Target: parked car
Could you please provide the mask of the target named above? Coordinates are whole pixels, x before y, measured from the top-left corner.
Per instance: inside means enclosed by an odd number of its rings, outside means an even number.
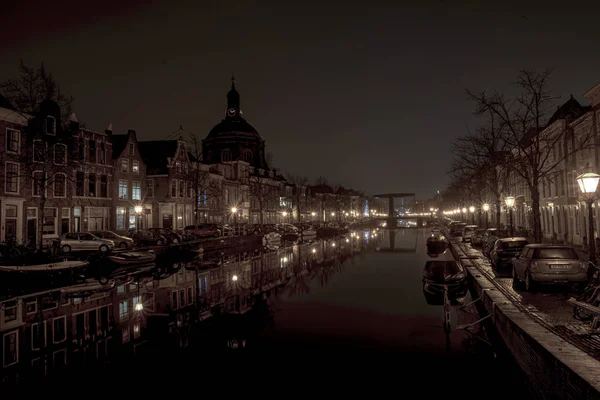
[[[471,241],[472,246],[481,246],[483,242],[483,237],[486,231],[486,229],[477,229],[473,234]]]
[[[490,228],[494,230],[490,230],[489,228],[484,237],[482,249],[482,254],[486,257],[490,258],[490,252],[494,245],[496,240],[509,237],[508,231],[500,229],[500,230],[494,228]]]
[[[212,224],[204,223],[206,224],[190,225],[185,227],[184,230],[186,233],[192,235],[196,237],[218,237],[222,236],[222,231],[218,228],[216,224]]]
[[[493,271],[501,270],[505,266],[512,267],[512,258],[519,254],[528,243],[527,239],[523,237],[515,237],[511,238],[497,239],[490,253],[490,259]]]
[[[463,230],[462,235],[462,242],[471,242],[473,234],[478,229],[477,225],[466,225]]]
[[[512,260],[512,267],[513,285],[519,288],[524,281],[523,288],[527,291],[531,291],[535,290],[538,284],[557,284],[561,285],[568,284],[581,285],[586,283],[588,279],[587,272],[587,263],[581,260],[574,249],[569,246],[560,246],[540,244],[529,244],[524,247],[520,254],[518,254]]]
[[[460,236],[462,233],[467,224],[463,222],[455,222],[457,223],[452,223],[450,226],[450,235],[453,236]]]
[[[171,229],[161,228],[148,228],[147,230],[151,232],[156,236],[160,236],[164,237],[167,241],[167,243],[170,243],[177,244],[183,241],[182,235]]]
[[[287,223],[282,223],[277,225],[277,228],[280,234],[288,234],[292,233],[295,234],[299,234],[299,229],[295,226],[291,224]]]
[[[106,239],[103,239],[89,232],[85,232],[81,233],[66,233],[61,236],[60,246],[62,253],[68,253],[78,251],[99,251],[105,253],[114,249],[115,245],[114,241]]]
[[[111,240],[114,242],[116,247],[123,249],[132,249],[135,241],[131,238],[126,236],[120,235],[114,232],[110,231],[92,231],[91,233],[99,238]]]
[[[163,236],[149,230],[139,229],[141,230],[133,229],[129,229],[128,236],[132,238],[137,245],[142,246],[163,245],[167,244],[167,239]]]

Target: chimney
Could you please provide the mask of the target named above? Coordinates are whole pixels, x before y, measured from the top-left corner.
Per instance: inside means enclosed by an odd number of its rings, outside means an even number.
[[[107,136],[112,136],[113,126],[112,128],[112,123],[109,123],[106,128],[105,130],[105,134],[109,135]]]

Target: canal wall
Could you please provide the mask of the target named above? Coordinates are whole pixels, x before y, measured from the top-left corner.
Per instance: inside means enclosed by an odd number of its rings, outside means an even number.
[[[534,389],[542,398],[553,399],[600,399],[600,362],[535,321],[531,316],[517,307],[486,275],[478,264],[478,258],[468,257],[458,245],[452,243],[450,248],[454,258],[462,263],[468,273],[473,299],[479,299],[480,305],[478,309],[491,319],[496,330],[497,336],[501,338]],[[489,377],[498,379],[497,384],[501,384],[502,377]]]

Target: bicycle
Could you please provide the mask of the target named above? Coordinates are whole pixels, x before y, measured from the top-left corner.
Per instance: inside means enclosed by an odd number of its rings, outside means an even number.
[[[586,286],[581,294],[577,297],[576,301],[584,302],[596,307],[600,307],[600,284],[599,280],[600,276],[599,271],[596,265],[590,262],[589,263],[590,267],[594,267],[594,273],[592,277],[591,282]],[[594,315],[589,313],[585,310],[575,306],[573,310],[573,314],[574,318],[583,321],[589,321],[593,319]]]

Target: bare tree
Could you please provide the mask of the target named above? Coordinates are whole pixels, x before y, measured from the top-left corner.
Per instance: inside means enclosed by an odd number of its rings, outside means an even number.
[[[300,176],[288,175],[287,178],[290,182],[294,184],[293,198],[292,199],[293,206],[296,210],[298,218],[298,222],[301,222],[301,214],[302,210],[306,204],[306,196],[305,189],[309,179],[304,176]],[[302,204],[304,200],[304,204]]]
[[[267,176],[261,175],[257,168],[254,172],[250,173],[243,183],[248,186],[248,191],[250,200],[254,199],[256,205],[259,213],[259,224],[264,225],[264,210],[274,206],[275,203],[279,196],[279,186],[274,180]]]
[[[194,197],[194,207],[195,223],[200,224],[200,205],[206,206],[212,199],[220,197],[220,189],[216,181],[212,177],[206,166],[201,162],[202,158],[202,140],[194,133],[189,133],[187,143],[188,154],[191,164],[191,168],[183,171],[183,177],[191,186]]]
[[[451,166],[450,173],[456,181],[463,182],[467,181],[471,183],[464,187],[476,197],[489,198],[485,195],[481,196],[483,191],[489,193],[492,201],[495,205],[496,221],[499,225],[501,209],[501,197],[507,181],[507,170],[503,168],[506,155],[505,144],[502,134],[494,122],[494,113],[488,113],[489,119],[486,125],[480,126],[474,134],[470,132],[466,136],[456,139],[453,145],[454,160]],[[474,194],[473,189],[479,192]]]
[[[40,250],[43,246],[44,208],[49,195],[54,199],[68,199],[72,192],[69,183],[75,181],[74,171],[79,165],[76,155],[78,147],[74,142],[70,124],[76,123],[75,128],[79,126],[72,112],[71,106],[73,99],[64,95],[52,75],[46,71],[42,63],[37,69],[28,67],[21,61],[19,68],[19,77],[0,83],[0,88],[8,100],[27,123],[19,150],[10,155],[2,154],[6,160],[16,161],[7,172],[6,186],[20,185],[21,193],[25,193],[27,199],[38,206],[37,245]]]
[[[569,156],[585,148],[592,146],[592,129],[573,142],[573,146],[565,146],[570,135],[561,127],[554,129],[548,129],[553,121],[549,121],[552,112],[552,107],[556,98],[549,89],[550,70],[536,72],[524,70],[520,72],[515,85],[519,93],[513,97],[509,97],[497,91],[476,93],[467,90],[468,95],[476,105],[476,115],[493,115],[494,129],[501,134],[507,150],[503,165],[509,172],[522,179],[531,194],[533,218],[533,234],[536,242],[541,242],[542,236],[539,186],[544,181],[550,181],[556,176],[556,169]]]

